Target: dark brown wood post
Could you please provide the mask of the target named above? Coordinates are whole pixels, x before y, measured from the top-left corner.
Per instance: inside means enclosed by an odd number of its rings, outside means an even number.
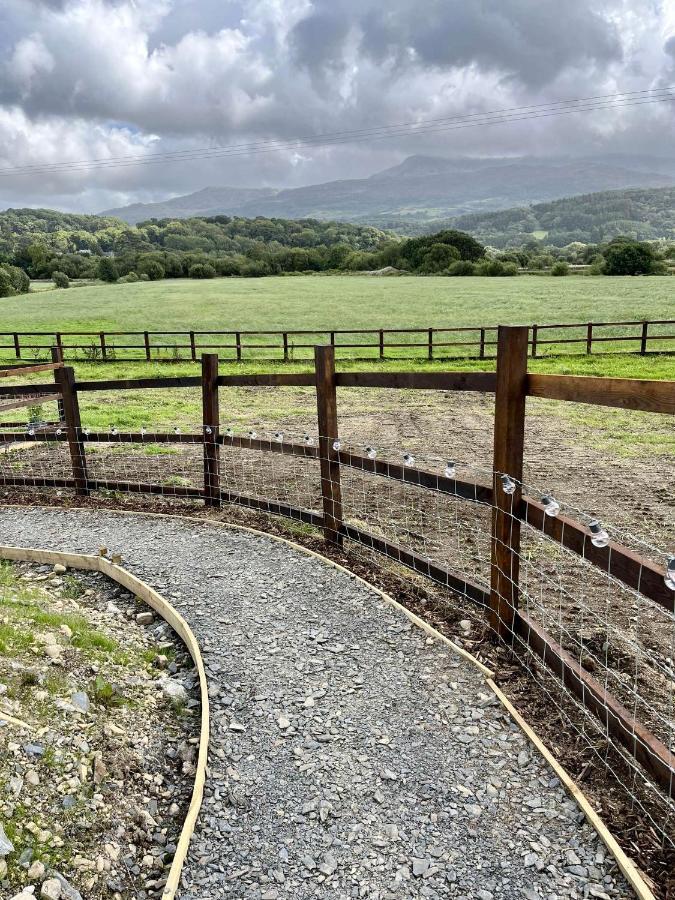
[[[288,333],[283,331],[283,358],[284,362],[289,362],[289,354]]]
[[[315,369],[319,439],[319,452],[324,523],[323,527],[325,540],[333,545],[342,546],[342,509],[339,456],[333,445],[338,438],[337,406],[335,370],[335,352],[333,346],[315,346]]]
[[[192,361],[196,361],[197,357],[196,352],[195,331],[190,331],[189,334],[190,345],[191,357]]]
[[[480,328],[480,339],[479,358],[484,360],[485,356],[485,340],[486,332],[485,328]]]
[[[236,358],[239,363],[242,358],[241,336],[239,332],[235,332],[236,352]]]
[[[62,353],[61,349],[55,346],[51,348],[51,354],[52,362],[63,364]],[[57,402],[58,412],[58,418],[60,422],[65,422],[65,414],[63,400],[59,399]],[[54,369],[54,378],[55,384],[59,385],[58,369]]]
[[[210,507],[221,507],[220,492],[219,402],[218,379],[219,358],[217,354],[201,354],[202,370],[203,430],[204,494],[205,504]]]
[[[100,343],[102,359],[104,362],[107,358],[107,352],[105,334],[104,332],[100,332],[99,336],[100,338]]]
[[[56,339],[56,345],[59,349],[61,353],[61,360],[65,359],[64,358],[62,340],[62,336],[59,332],[55,335]]]
[[[648,331],[649,321],[644,321],[642,325],[641,339],[640,352],[641,355],[646,355],[647,349]]]
[[[151,360],[151,353],[149,333],[146,330],[144,333],[144,341],[146,360],[149,361]]]
[[[74,371],[73,367],[65,367],[55,370],[55,379],[61,391],[68,443],[76,489],[76,493],[81,496],[89,496],[88,478],[84,443],[82,439],[81,420]]]
[[[586,352],[589,356],[592,352],[593,332],[593,323],[588,323],[587,328],[586,348]]]
[[[507,641],[513,632],[515,616],[518,605],[520,524],[515,515],[520,505],[523,461],[528,345],[528,328],[524,326],[500,326],[498,330],[497,377],[495,404],[493,482],[494,499],[493,503],[491,568],[490,625],[494,634]],[[515,492],[505,492],[502,474],[508,475],[515,485]]]
[[[379,358],[382,359],[384,358],[384,333],[383,329],[379,329]]]
[[[335,346],[335,333],[336,332],[332,331],[330,333],[330,342],[331,346]]]
[[[13,336],[15,354],[17,359],[21,359],[21,353],[20,342],[18,333],[14,333]]]
[[[428,359],[431,360],[433,359],[433,328],[428,328]]]
[[[532,324],[532,339],[531,352],[532,358],[537,358],[537,346],[538,328],[538,324]]]

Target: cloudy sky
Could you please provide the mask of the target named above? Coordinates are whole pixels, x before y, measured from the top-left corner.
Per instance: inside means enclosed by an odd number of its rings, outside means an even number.
[[[667,154],[675,136],[675,104],[660,104],[495,126],[323,146],[289,145],[294,138],[626,91],[642,90],[675,84],[675,0],[426,0],[0,0],[0,174],[10,168],[161,153],[274,139],[287,142],[279,152],[156,164],[28,175],[0,175],[0,207],[37,204],[90,212],[136,200],[153,200],[215,184],[249,186],[292,186],[337,178],[367,176],[414,153],[453,155],[579,154],[623,151]]]

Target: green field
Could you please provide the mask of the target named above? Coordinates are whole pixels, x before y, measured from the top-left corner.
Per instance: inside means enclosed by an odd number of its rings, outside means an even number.
[[[179,362],[190,358],[188,331],[196,331],[199,352],[215,350],[223,361],[236,359],[233,335],[208,339],[199,336],[199,331],[254,331],[309,330],[310,334],[289,336],[289,356],[292,362],[310,358],[313,344],[329,342],[329,330],[418,328],[424,330],[416,335],[386,334],[385,357],[415,359],[419,365],[427,361],[427,329],[515,324],[661,319],[675,316],[675,280],[668,278],[547,277],[525,276],[510,278],[377,277],[349,275],[282,277],[254,279],[174,280],[119,285],[87,284],[64,290],[46,290],[43,282],[35,293],[3,300],[3,332],[47,332],[39,337],[21,338],[23,359],[47,359],[56,332],[62,332],[67,359],[80,364],[97,359],[100,332],[133,331],[134,337],[107,336],[109,360],[145,359],[142,331],[164,332],[151,338],[153,360]],[[539,333],[539,356],[555,356],[561,353],[585,354],[586,326],[581,324],[573,331],[546,330]],[[279,335],[243,335],[242,360],[282,359],[282,341]],[[478,346],[462,346],[461,342],[479,341],[478,329],[468,333],[434,335],[434,357],[478,356]],[[339,360],[363,358],[378,360],[377,335],[337,335]],[[595,337],[640,336],[640,325],[627,329],[595,329]],[[0,338],[0,359],[11,361],[15,358],[12,334]],[[668,325],[650,328],[650,350],[667,349],[655,339],[672,330]],[[636,343],[617,345],[596,343],[594,353],[618,349],[639,349]],[[494,353],[494,333],[487,333],[486,357]],[[542,343],[572,337],[578,343],[565,345]],[[393,346],[409,342],[419,344],[414,349]],[[88,334],[69,337],[72,331]]]
[[[2,299],[3,331],[60,330],[217,330],[442,327],[546,322],[609,321],[618,319],[669,318],[675,317],[675,279],[664,277],[571,277],[459,278],[405,276],[390,278],[347,276],[274,277],[255,279],[174,280],[120,285],[95,284]]]

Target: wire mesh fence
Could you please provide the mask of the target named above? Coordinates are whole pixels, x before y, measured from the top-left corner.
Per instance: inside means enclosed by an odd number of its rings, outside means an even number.
[[[645,596],[639,582],[632,588],[610,572],[598,568],[587,551],[600,547],[629,546],[648,564],[663,568],[670,593],[675,598],[673,563],[665,552],[618,531],[532,485],[517,485],[525,495],[541,501],[548,519],[581,524],[586,537],[581,554],[548,534],[513,502],[507,513],[512,526],[520,531],[517,565],[518,614],[516,627],[509,620],[513,650],[536,686],[593,764],[603,768],[658,836],[664,847],[675,848],[675,775],[671,754],[675,748],[675,618],[672,609]],[[341,535],[366,556],[383,555],[435,580],[488,612],[493,565],[491,521],[495,513],[492,486],[515,499],[514,481],[462,461],[374,446],[355,446],[311,433],[225,428],[213,437],[219,442],[217,489],[221,500],[322,525],[321,447],[330,443],[330,457],[340,456]],[[157,497],[199,500],[205,494],[205,436],[202,424],[189,428],[126,434],[113,429],[103,435],[83,427],[79,436],[86,446],[87,479],[93,490],[117,494],[151,492]],[[56,425],[46,434],[28,426],[24,440],[4,443],[0,455],[0,480],[5,486],[73,490],[73,466],[64,429]],[[616,730],[615,707],[619,708],[624,733]]]

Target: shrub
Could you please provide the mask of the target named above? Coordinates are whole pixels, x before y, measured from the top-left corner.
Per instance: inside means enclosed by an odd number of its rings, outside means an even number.
[[[148,274],[144,272],[139,275],[139,276],[138,280],[142,282],[149,282],[150,278]]]
[[[117,281],[119,277],[119,272],[114,259],[107,257],[102,257],[99,261],[97,271],[98,278],[109,283],[113,283]]]
[[[156,259],[142,260],[139,265],[139,270],[141,274],[146,274],[150,281],[162,280],[165,276],[165,269]]]
[[[70,284],[70,280],[67,274],[61,271],[56,270],[52,274],[52,279],[56,288],[60,288],[62,289],[69,288]]]
[[[196,263],[191,266],[188,271],[188,275],[190,278],[201,279],[207,279],[214,278],[217,274],[215,269],[211,264],[205,263]]]
[[[0,267],[0,297],[5,297],[12,296],[16,293],[13,287],[9,273],[7,269],[3,267]]]
[[[557,261],[553,266],[551,270],[551,275],[553,276],[560,277],[569,275],[569,266],[567,262],[563,261]]]
[[[649,245],[639,242],[627,241],[610,244],[604,254],[605,263],[604,268],[604,275],[636,275],[651,274],[654,263],[654,254],[652,249]]]
[[[450,276],[473,276],[475,273],[475,267],[474,263],[468,260],[458,260],[451,264],[446,271],[446,274]]]
[[[512,262],[503,263],[499,260],[486,260],[478,264],[476,268],[476,274],[491,277],[516,276],[518,272],[518,268],[516,264]]]
[[[118,279],[118,283],[135,283],[139,281],[139,277],[137,273],[131,270],[127,275],[123,276]],[[149,275],[148,278],[149,281]]]

